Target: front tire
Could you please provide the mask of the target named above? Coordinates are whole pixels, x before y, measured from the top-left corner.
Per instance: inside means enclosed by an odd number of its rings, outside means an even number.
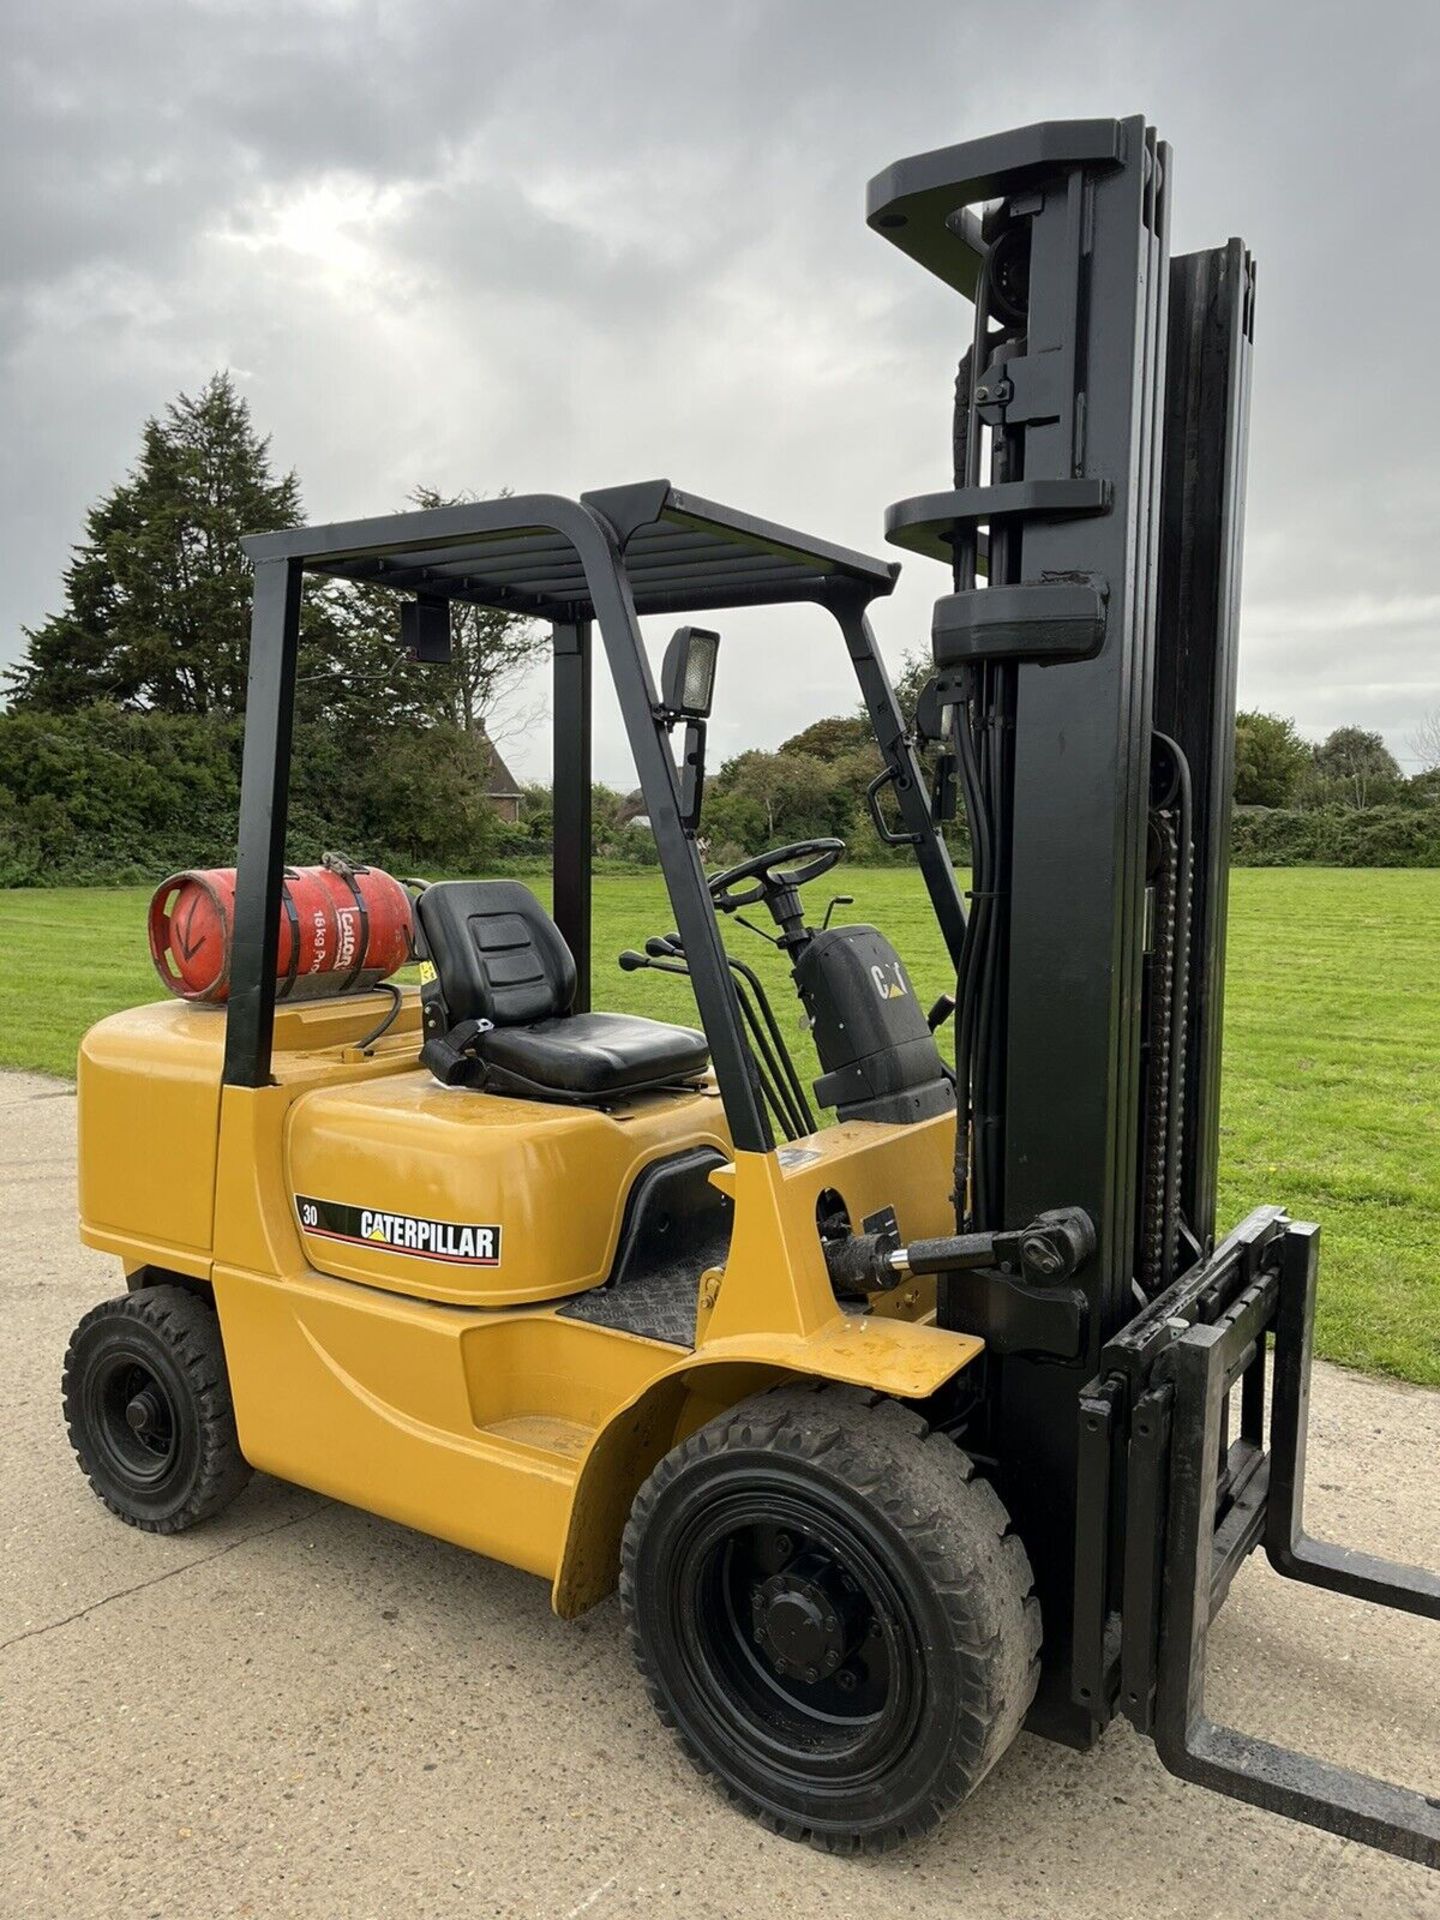
[[[956,1445],[896,1402],[847,1390],[794,1387],[755,1397],[701,1429],[659,1463],[636,1497],[622,1547],[620,1600],[635,1655],[658,1712],[693,1763],[774,1832],[837,1852],[880,1851],[928,1830],[973,1790],[1012,1741],[1035,1694],[1041,1625],[1029,1561],[998,1497]]]
[[[176,1285],[158,1285],[100,1304],[79,1321],[66,1352],[62,1382],[64,1416],[77,1460],[96,1494],[120,1519],[145,1531],[166,1534],[184,1531],[222,1510],[242,1491],[252,1471],[240,1452],[217,1314],[210,1302]]]

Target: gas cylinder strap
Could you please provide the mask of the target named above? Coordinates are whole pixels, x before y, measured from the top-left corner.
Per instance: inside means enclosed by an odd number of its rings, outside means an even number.
[[[290,955],[285,980],[277,990],[277,999],[287,998],[291,994],[298,974],[300,954],[300,928],[299,917],[290,892],[289,881],[296,871],[288,866],[284,871],[281,894],[281,904],[290,928]]]

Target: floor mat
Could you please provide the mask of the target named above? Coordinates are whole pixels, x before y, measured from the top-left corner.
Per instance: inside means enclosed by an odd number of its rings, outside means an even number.
[[[683,1264],[631,1277],[617,1285],[601,1287],[569,1301],[557,1311],[560,1315],[690,1349],[695,1345],[699,1275],[709,1263],[687,1260]]]

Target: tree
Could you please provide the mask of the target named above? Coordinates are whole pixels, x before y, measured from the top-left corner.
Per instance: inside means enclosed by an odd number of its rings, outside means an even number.
[[[894,683],[897,699],[907,726],[913,727],[920,695],[935,672],[933,661],[927,652],[918,649],[907,651],[899,674]]]
[[[129,476],[91,509],[65,578],[65,608],[28,637],[27,655],[7,677],[15,705],[0,752],[0,870],[29,875],[89,864],[104,872],[183,865],[187,846],[223,859],[232,839],[248,661],[253,578],[242,536],[300,524],[301,506],[297,478],[273,474],[268,449],[230,375],[219,373],[145,424],[139,456]],[[485,797],[494,751],[485,726],[543,639],[530,622],[456,605],[452,663],[429,666],[409,659],[400,645],[400,603],[392,592],[312,578],[302,599],[289,826],[294,849],[337,844],[442,866],[471,861],[495,839],[495,814]],[[32,763],[52,777],[46,793],[14,771]],[[431,488],[414,496],[422,508],[448,504]]]
[[[488,756],[492,741],[529,723],[531,714],[516,711],[514,700],[529,666],[548,651],[548,634],[532,620],[455,600],[450,603],[451,660],[447,663],[416,662],[400,646],[401,603],[395,592],[361,583],[310,583],[305,619],[317,644],[299,676],[301,705],[308,717],[332,723],[343,732],[366,732],[378,727],[416,728],[444,722],[477,741]],[[423,485],[412,492],[408,503],[424,510],[466,504],[478,496],[448,496]]]
[[[296,475],[273,475],[267,442],[254,432],[248,407],[228,373],[216,373],[194,397],[184,394],[144,426],[140,456],[133,473],[87,513],[85,535],[65,573],[65,609],[28,635],[28,652],[7,678],[17,704],[66,711],[100,700],[176,713],[233,715],[243,710],[252,576],[240,543],[245,533],[295,526],[301,518]]]
[[[1407,740],[1412,753],[1419,764],[1419,771],[1421,775],[1440,769],[1440,706],[1425,714]]]
[[[1285,807],[1293,798],[1311,758],[1310,749],[1299,735],[1293,721],[1286,717],[1254,711],[1242,711],[1236,715],[1234,798],[1240,806]]]
[[[592,850],[597,856],[630,860],[639,864],[654,864],[658,857],[655,841],[648,827],[639,824],[640,815],[635,806],[636,795],[625,795],[601,783],[593,783],[591,790]]]
[[[401,601],[393,591],[363,584],[326,582],[309,588],[306,616],[319,644],[299,676],[299,693],[306,716],[332,725],[345,735],[367,734],[380,727],[413,731],[438,724],[451,726],[476,743],[483,765],[494,755],[492,741],[526,726],[534,716],[515,707],[528,667],[548,650],[548,634],[532,620],[455,600],[450,603],[451,660],[447,663],[414,661],[400,645]],[[412,492],[409,503],[425,510],[468,503],[477,496],[448,496],[423,485]]]
[[[1342,797],[1346,803],[1360,810],[1394,794],[1401,781],[1400,769],[1380,734],[1351,725],[1335,729],[1313,752],[1315,771],[1322,790],[1329,796]]]
[[[750,852],[809,837],[847,834],[853,815],[852,796],[836,765],[803,753],[748,751],[725,763],[706,791],[704,817],[706,830],[715,847]]]
[[[849,716],[829,716],[813,722],[799,733],[783,742],[777,751],[781,754],[804,754],[829,763],[871,745],[873,737],[868,719],[863,713]]]
[[[432,670],[435,692],[453,723],[468,734],[498,738],[527,722],[530,716],[513,713],[514,699],[528,669],[548,651],[549,637],[534,621],[456,601],[451,606],[451,663]],[[422,485],[410,495],[414,505],[424,510],[472,503],[480,497],[472,494],[448,495]],[[509,489],[502,489],[499,497],[506,497]]]
[[[482,871],[499,830],[496,814],[483,795],[487,770],[484,743],[444,720],[422,729],[389,728],[375,735],[364,758],[346,770],[353,792],[347,796],[347,810],[355,819],[359,845],[382,864],[415,862],[433,867]]]

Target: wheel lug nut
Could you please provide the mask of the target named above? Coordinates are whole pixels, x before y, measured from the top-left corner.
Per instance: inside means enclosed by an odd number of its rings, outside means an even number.
[[[804,1677],[807,1683],[813,1684],[818,1680],[819,1676],[818,1669],[812,1665],[805,1669]]]

